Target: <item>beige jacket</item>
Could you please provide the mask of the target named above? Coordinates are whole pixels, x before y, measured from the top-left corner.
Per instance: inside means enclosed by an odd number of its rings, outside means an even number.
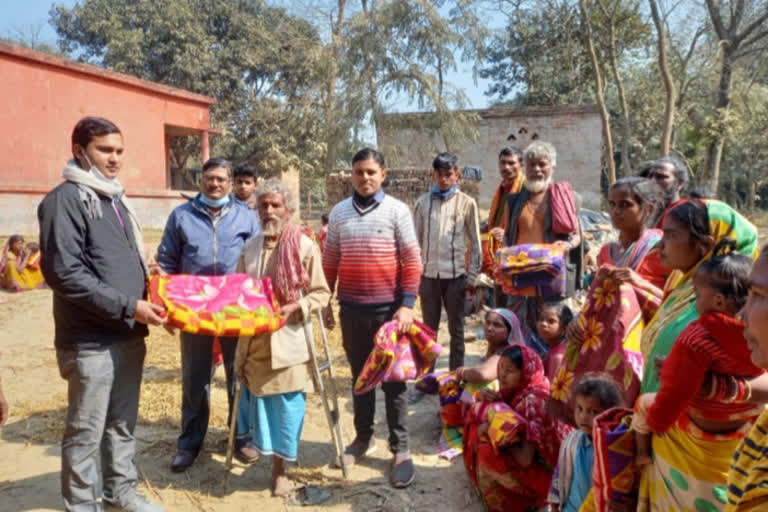
[[[309,355],[304,327],[304,320],[327,304],[330,298],[330,292],[322,270],[322,257],[318,246],[310,239],[302,234],[300,241],[300,247],[302,262],[308,273],[310,280],[307,293],[299,300],[300,310],[293,314],[282,329],[272,334],[240,339],[235,365],[237,372],[254,395],[260,396],[298,391],[312,391],[313,387],[309,365]],[[258,278],[268,276],[274,279],[276,273],[277,257],[276,244],[267,242],[262,235],[245,243],[238,265],[238,272],[243,272]]]
[[[421,250],[424,277],[432,278],[454,278],[466,273],[468,285],[473,285],[481,267],[481,254],[478,209],[475,199],[458,189],[451,197],[443,201],[435,197],[429,192],[419,197],[414,206],[414,223]],[[470,255],[468,269],[466,263],[466,252],[468,248]]]

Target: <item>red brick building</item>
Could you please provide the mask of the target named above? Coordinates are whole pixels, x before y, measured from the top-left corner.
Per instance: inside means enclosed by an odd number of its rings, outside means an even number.
[[[70,136],[75,123],[86,115],[102,116],[112,121],[122,130],[126,150],[120,179],[133,201],[144,227],[162,228],[172,208],[183,200],[178,192],[173,190],[168,146],[172,136],[200,136],[203,161],[209,157],[210,107],[216,101],[212,98],[11,45],[0,43],[0,95],[3,99],[3,107],[0,111],[0,151],[3,163],[0,167],[0,235],[19,233],[33,235],[37,233],[36,209],[41,197],[61,182],[61,172],[66,161],[72,158]]]

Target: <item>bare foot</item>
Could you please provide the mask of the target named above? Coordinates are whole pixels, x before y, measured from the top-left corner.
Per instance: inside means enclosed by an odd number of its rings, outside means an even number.
[[[652,457],[649,455],[636,455],[635,460],[635,465],[639,467],[652,464],[653,462]]]
[[[295,483],[285,476],[278,476],[273,482],[273,486],[272,495],[276,497],[280,497],[284,498],[289,496],[295,491],[297,487]]]

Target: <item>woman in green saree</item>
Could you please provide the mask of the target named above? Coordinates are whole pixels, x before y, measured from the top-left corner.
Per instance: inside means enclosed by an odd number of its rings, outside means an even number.
[[[698,317],[692,278],[701,263],[710,257],[713,247],[725,237],[735,239],[738,252],[755,258],[757,254],[758,235],[754,226],[730,206],[715,200],[691,200],[672,209],[664,220],[662,241],[660,247],[662,263],[673,270],[666,283],[664,300],[643,333],[641,344],[644,366],[641,394],[657,392],[659,388],[658,372],[654,361],[667,356],[681,331]],[[653,463],[644,467],[640,487],[638,512],[656,511],[665,512],[684,510],[715,512],[722,510],[725,503],[725,485],[732,454],[738,442],[737,433],[743,426],[711,422],[700,422],[691,420],[674,427],[664,436],[653,436]]]

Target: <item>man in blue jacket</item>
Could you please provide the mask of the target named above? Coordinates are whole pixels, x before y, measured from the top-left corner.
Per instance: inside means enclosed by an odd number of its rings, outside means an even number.
[[[157,256],[157,262],[161,269],[168,274],[223,275],[234,273],[244,242],[260,233],[258,217],[230,196],[232,185],[232,168],[229,162],[220,158],[213,158],[204,163],[200,184],[201,193],[192,200],[174,209],[167,222]],[[178,439],[177,450],[170,465],[173,472],[180,472],[192,465],[202,446],[208,428],[213,337],[181,332],[182,368],[182,432]],[[234,360],[238,338],[219,338],[225,367],[230,417],[232,413],[235,386]]]

